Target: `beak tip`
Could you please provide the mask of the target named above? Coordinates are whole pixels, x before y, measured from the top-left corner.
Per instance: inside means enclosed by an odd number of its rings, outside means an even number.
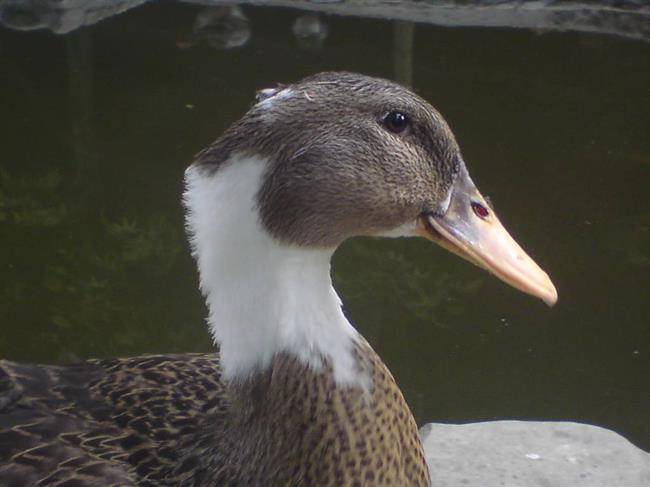
[[[556,289],[554,285],[549,281],[549,286],[546,288],[544,293],[540,297],[549,307],[553,307],[557,303],[558,299],[558,294]]]
[[[544,299],[545,304],[549,306],[550,307],[554,307],[557,302],[558,299],[557,296],[554,296]]]

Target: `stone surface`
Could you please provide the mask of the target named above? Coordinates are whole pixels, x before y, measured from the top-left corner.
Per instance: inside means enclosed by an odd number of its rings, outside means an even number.
[[[643,451],[615,432],[591,425],[566,422],[496,421],[458,425],[431,423],[423,426],[420,431],[434,487],[650,487],[650,454]]]

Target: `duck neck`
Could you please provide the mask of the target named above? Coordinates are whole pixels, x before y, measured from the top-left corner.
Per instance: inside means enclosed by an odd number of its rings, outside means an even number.
[[[187,224],[194,255],[198,263],[201,290],[205,296],[209,310],[208,324],[215,341],[219,344],[224,377],[228,382],[245,381],[270,367],[275,357],[281,354],[293,357],[317,372],[326,369],[332,373],[337,384],[367,388],[369,380],[360,370],[356,363],[354,348],[359,336],[343,314],[340,300],[331,283],[329,262],[335,249],[307,249],[281,243],[270,236],[260,224],[257,208],[257,192],[261,185],[267,161],[260,157],[234,156],[214,172],[193,166],[187,170],[184,200],[187,210]]]

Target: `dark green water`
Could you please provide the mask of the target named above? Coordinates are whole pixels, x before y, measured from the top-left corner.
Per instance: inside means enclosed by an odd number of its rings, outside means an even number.
[[[650,169],[650,44],[572,32],[547,34],[501,29],[449,29],[417,24],[414,37],[412,82],[415,89],[439,108],[455,130],[474,179],[484,194],[489,194],[508,229],[555,280],[561,300],[552,310],[424,241],[357,240],[346,243],[335,256],[334,277],[349,316],[392,369],[419,422],[464,422],[503,418],[573,420],[612,428],[646,449],[650,449]],[[211,350],[195,269],[184,240],[180,195],[182,172],[192,157],[248,108],[255,90],[322,70],[345,69],[391,78],[405,78],[393,68],[394,24],[385,21],[327,16],[329,35],[320,50],[301,50],[290,32],[295,11],[248,8],[253,34],[247,46],[226,51],[186,42],[198,8],[186,5],[147,5],[69,35],[0,30],[0,358],[57,364],[85,358],[156,352]]]

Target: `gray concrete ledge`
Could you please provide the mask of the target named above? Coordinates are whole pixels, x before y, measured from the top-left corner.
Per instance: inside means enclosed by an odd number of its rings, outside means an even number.
[[[579,423],[563,422],[495,421],[459,425],[431,423],[423,426],[420,431],[432,478],[432,484],[436,487],[650,487],[650,454],[638,448],[617,433],[600,427]]]

